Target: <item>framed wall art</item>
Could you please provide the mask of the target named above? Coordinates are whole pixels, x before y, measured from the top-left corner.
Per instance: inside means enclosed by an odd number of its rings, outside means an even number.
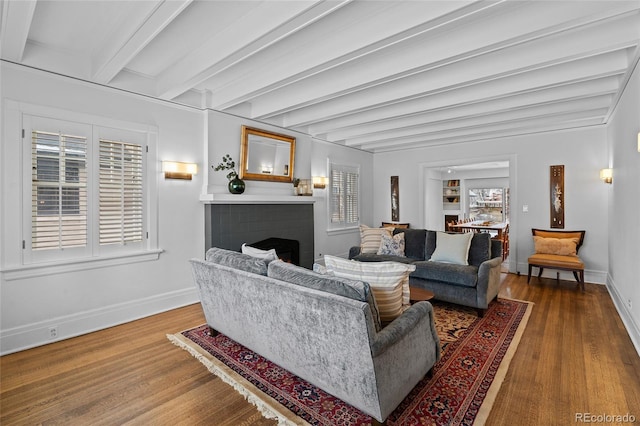
[[[397,176],[391,176],[391,221],[395,222],[399,221],[399,181],[398,183],[399,177]]]
[[[564,193],[564,165],[552,165],[550,168],[550,227],[555,228],[564,229],[564,214],[565,210]]]

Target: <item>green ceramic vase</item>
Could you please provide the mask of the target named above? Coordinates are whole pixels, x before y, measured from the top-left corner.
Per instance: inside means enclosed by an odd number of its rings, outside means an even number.
[[[229,180],[228,188],[230,193],[235,194],[241,194],[244,192],[245,188],[245,182],[241,179],[236,176],[235,178],[230,181]]]

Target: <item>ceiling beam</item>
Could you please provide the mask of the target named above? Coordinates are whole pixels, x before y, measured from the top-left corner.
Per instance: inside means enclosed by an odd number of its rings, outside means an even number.
[[[131,31],[115,39],[98,50],[98,56],[94,58],[93,70],[94,68],[93,80],[103,84],[109,83],[131,60],[138,53],[146,46],[167,26],[190,4],[193,0],[161,0],[141,24]]]
[[[221,40],[217,38],[211,39],[202,46],[186,55],[184,59],[162,72],[158,80],[158,97],[166,99],[171,99],[222,71],[247,58],[300,30],[349,3],[353,0],[318,2],[292,18],[284,22],[275,29],[269,29],[270,22],[264,19],[264,14],[260,12],[260,8],[268,8],[273,7],[273,3],[264,3],[256,8],[252,16],[246,16],[245,24],[251,29],[264,28],[266,32],[223,58],[219,58],[209,53],[217,51]],[[286,5],[289,10],[296,6],[295,1]],[[224,40],[228,45],[233,39]],[[255,23],[249,22],[250,19],[254,19]]]
[[[450,130],[456,130],[467,127],[482,126],[489,126],[496,123],[505,122],[515,123],[550,115],[564,114],[577,111],[591,111],[599,109],[605,110],[610,104],[613,94],[588,97],[580,99],[533,104],[515,108],[507,108],[471,113],[457,114],[455,110],[438,111],[443,114],[433,113],[431,119],[426,119],[419,123],[398,128],[383,130],[349,138],[345,141],[347,146],[362,146],[367,144],[390,140],[422,134],[426,131],[435,132]]]
[[[248,85],[231,74],[232,79],[215,96],[217,109],[226,109],[237,103],[258,97],[315,76],[378,52],[401,45],[410,40],[441,29],[449,25],[459,25],[462,21],[488,13],[498,5],[509,8],[520,7],[514,3],[505,4],[505,0],[494,1],[482,0],[460,6],[450,2],[446,13],[405,29],[408,24],[406,19],[402,20],[390,18],[388,22],[377,24],[384,25],[386,30],[398,24],[399,31],[364,45],[350,41],[357,38],[358,32],[371,32],[372,23],[367,18],[373,20],[378,16],[368,17],[364,9],[350,9],[350,13],[361,12],[363,19],[347,28],[337,28],[334,34],[323,37],[321,45],[330,47],[322,51],[323,54],[313,58],[315,64],[309,67],[304,63],[280,63],[282,72],[269,74],[265,73],[253,75],[249,81],[254,85]],[[412,8],[415,16],[422,16],[426,12],[416,7],[428,7],[429,3],[407,3],[395,5],[393,9],[379,12],[385,16],[402,12],[407,13],[404,8]],[[260,64],[242,64],[242,66],[260,70],[270,58],[264,58]],[[308,41],[299,48],[303,49],[311,43]],[[277,56],[288,57],[282,51]]]
[[[385,93],[398,97],[407,96],[417,88],[436,84],[433,80],[446,75],[448,82],[454,69],[456,74],[462,75],[465,70],[471,75],[478,74],[488,68],[520,68],[531,67],[541,62],[556,63],[580,56],[576,52],[588,50],[592,52],[606,51],[624,39],[630,45],[637,41],[637,32],[628,22],[637,22],[637,10],[630,11],[626,8],[607,11],[605,19],[599,14],[576,18],[565,23],[569,29],[561,24],[518,35],[511,22],[503,17],[499,24],[505,26],[509,23],[513,37],[506,39],[494,27],[495,37],[492,44],[485,44],[488,40],[475,40],[480,47],[473,49],[471,43],[457,43],[456,40],[474,39],[471,28],[484,22],[474,22],[441,38],[442,43],[427,39],[414,41],[403,49],[396,49],[384,57],[377,55],[354,62],[347,67],[334,68],[324,73],[251,100],[254,107],[254,119],[263,119],[338,98],[344,107],[353,100],[360,98],[363,104],[373,105],[383,101],[367,95],[373,92],[379,97]],[[422,55],[414,55],[414,51],[420,51]],[[471,82],[472,76],[465,79]],[[431,62],[425,64],[427,57]]]
[[[385,108],[396,108],[396,115],[412,113],[441,106],[465,102],[480,101],[487,98],[512,94],[537,88],[543,88],[561,83],[567,83],[622,74],[628,68],[628,49],[622,49],[597,56],[589,56],[571,62],[567,61],[531,70],[515,70],[511,75],[503,75],[499,78],[491,76],[462,85],[458,84],[451,87],[443,87],[435,85],[433,90],[419,92],[415,90],[412,96],[388,101],[376,104],[346,105],[345,99],[339,98],[287,113],[285,122],[288,127],[310,126],[320,121],[341,119],[343,125],[356,123],[360,117],[353,118],[354,115],[365,115],[368,122],[387,118]],[[421,86],[423,90],[428,82]]]
[[[324,134],[328,140],[337,140],[349,138],[361,132],[361,128],[376,130],[381,129],[398,120],[402,121],[408,118],[443,110],[452,109],[459,111],[474,111],[498,102],[502,105],[517,107],[532,103],[551,102],[563,99],[573,99],[589,96],[615,93],[619,88],[622,71],[617,74],[603,77],[555,82],[547,85],[539,85],[516,91],[514,87],[507,87],[508,90],[499,91],[503,86],[503,81],[493,81],[479,85],[475,88],[468,87],[466,91],[471,93],[457,95],[454,91],[442,92],[410,101],[403,104],[396,104],[359,113],[348,115],[331,120],[322,121],[306,127],[311,135]]]
[[[4,59],[17,62],[21,62],[23,57],[29,32],[37,2],[36,0],[5,0],[2,5],[2,29],[0,33],[0,56]]]
[[[426,145],[432,142],[437,142],[460,137],[479,137],[483,135],[492,135],[507,131],[519,133],[529,129],[538,128],[542,129],[548,126],[556,125],[563,126],[570,126],[572,122],[586,120],[592,123],[602,124],[604,115],[608,108],[597,108],[597,109],[559,114],[548,114],[527,119],[515,119],[498,122],[488,125],[480,124],[436,131],[429,131],[419,134],[382,141],[378,141],[359,145],[362,150],[375,150],[381,148],[397,148],[413,144]]]

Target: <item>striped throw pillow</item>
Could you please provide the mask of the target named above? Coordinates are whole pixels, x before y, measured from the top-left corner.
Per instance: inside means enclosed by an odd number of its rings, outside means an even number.
[[[409,274],[415,270],[415,265],[405,264],[394,262],[361,262],[325,255],[324,258],[327,271],[335,276],[367,282],[372,289],[382,322],[389,322],[401,315],[404,310],[409,304]]]
[[[361,249],[361,253],[377,253],[381,243],[382,236],[383,234],[387,235],[391,237],[393,228],[372,228],[365,225],[360,225]]]

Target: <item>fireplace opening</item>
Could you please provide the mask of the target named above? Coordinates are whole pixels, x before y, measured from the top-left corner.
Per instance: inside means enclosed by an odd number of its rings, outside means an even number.
[[[263,250],[275,249],[276,253],[281,260],[300,266],[300,255],[299,242],[296,240],[273,237],[248,244],[249,246]]]

